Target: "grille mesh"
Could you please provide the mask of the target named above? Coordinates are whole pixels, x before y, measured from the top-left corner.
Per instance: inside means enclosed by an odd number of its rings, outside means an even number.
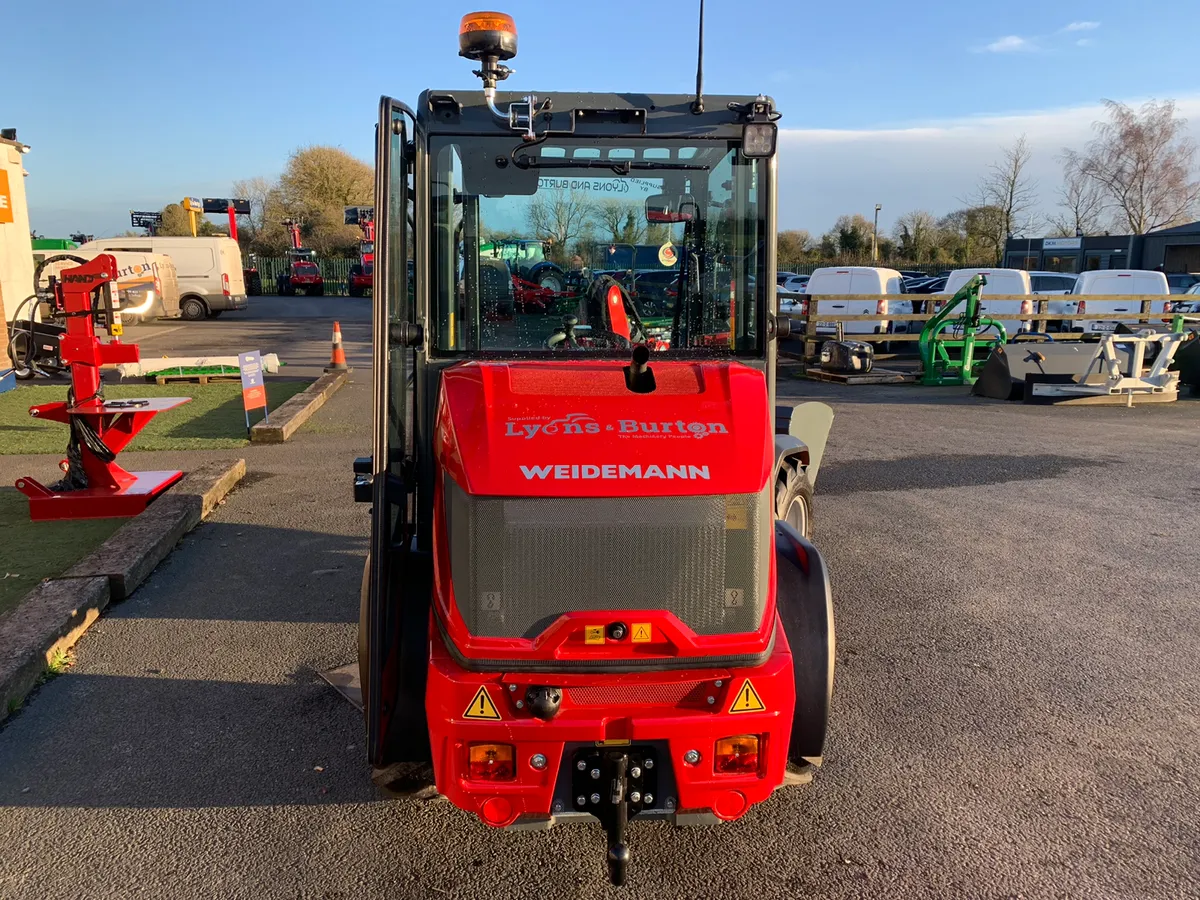
[[[689,698],[696,699],[701,705],[707,692],[699,690],[708,683],[699,680],[656,684],[596,685],[566,688],[567,694],[573,703],[583,706],[609,706],[619,702],[629,705],[677,705]]]
[[[564,612],[666,609],[700,635],[746,633],[759,628],[765,603],[768,543],[771,525],[768,494],[625,498],[508,498],[472,497],[447,478],[446,507],[450,534],[451,566],[456,602],[470,633],[483,637],[535,637]]]

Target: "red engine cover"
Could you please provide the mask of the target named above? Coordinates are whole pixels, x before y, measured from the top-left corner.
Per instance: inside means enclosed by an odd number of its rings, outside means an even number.
[[[653,361],[657,390],[641,395],[627,389],[621,361],[538,362],[470,362],[448,370],[443,377],[438,420],[437,449],[439,462],[448,475],[470,494],[524,497],[613,497],[752,493],[762,489],[771,473],[773,446],[765,378],[761,372],[740,363]]]

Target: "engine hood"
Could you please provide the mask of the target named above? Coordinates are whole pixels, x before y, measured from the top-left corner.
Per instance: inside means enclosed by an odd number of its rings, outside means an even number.
[[[467,492],[474,495],[619,497],[752,493],[761,490],[770,476],[773,448],[765,377],[761,372],[737,362],[652,361],[657,390],[642,395],[627,390],[621,361],[468,362],[443,373],[435,442],[439,464]]]

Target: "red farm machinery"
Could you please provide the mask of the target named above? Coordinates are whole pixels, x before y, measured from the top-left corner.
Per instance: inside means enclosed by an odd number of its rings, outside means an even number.
[[[301,222],[295,218],[284,219],[282,223],[288,232],[290,243],[287,268],[277,276],[277,293],[283,296],[294,296],[299,291],[308,296],[323,296],[325,291],[324,279],[317,264],[315,251],[303,247],[301,236]]]
[[[438,792],[491,827],[537,829],[572,821],[598,821],[606,831],[608,875],[622,884],[631,858],[626,824],[634,817],[691,826],[738,819],[780,787],[807,781],[822,756],[833,685],[834,639],[830,586],[822,556],[811,541],[813,483],[833,415],[822,403],[777,413],[774,405],[777,342],[789,320],[775,315],[776,109],[764,96],[556,93],[538,96],[497,92],[516,50],[516,28],[509,15],[476,12],[461,20],[460,55],[477,62],[483,91],[425,90],[414,108],[383,97],[377,129],[373,290],[375,419],[372,455],[355,461],[355,498],[374,505],[359,629],[359,669],[370,762],[379,785]],[[665,238],[659,257],[678,272],[677,300],[654,340],[623,284],[607,275],[554,284],[525,279],[556,296],[554,312],[526,301],[510,316],[494,315],[515,293],[504,248],[541,240],[533,224],[564,192],[636,200]]]

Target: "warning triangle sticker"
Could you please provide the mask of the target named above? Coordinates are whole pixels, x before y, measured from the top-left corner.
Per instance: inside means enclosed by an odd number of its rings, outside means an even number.
[[[765,711],[765,706],[749,679],[746,679],[737,693],[729,709],[729,713],[743,713]]]
[[[503,719],[485,688],[481,686],[463,714],[463,718],[478,720],[497,721]]]

